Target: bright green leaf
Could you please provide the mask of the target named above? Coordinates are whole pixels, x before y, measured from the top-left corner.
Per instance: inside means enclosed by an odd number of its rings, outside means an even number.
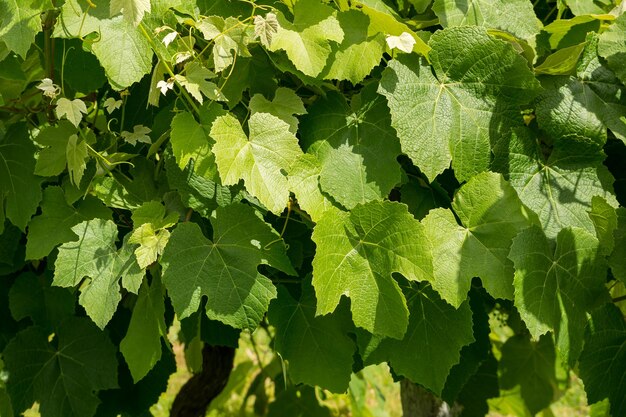
[[[123,13],[124,17],[135,26],[139,25],[144,16],[145,13],[150,13],[151,9],[150,0],[111,0],[110,5],[110,12],[111,18],[119,13]]]
[[[42,30],[42,26],[41,13],[52,6],[49,1],[45,0],[22,1],[16,0],[0,0],[0,40],[4,42],[9,49],[15,52],[23,58],[25,58],[28,51],[35,40],[35,35]]]
[[[249,107],[251,114],[258,113],[269,113],[279,118],[289,124],[291,133],[296,134],[298,129],[298,119],[294,115],[302,115],[307,113],[300,97],[291,89],[283,87],[279,87],[275,92],[274,99],[270,101],[260,94],[255,94],[251,99],[249,103]]]
[[[626,84],[626,14],[621,14],[612,24],[608,29],[601,34],[598,45],[598,54],[602,57],[606,59],[608,65],[625,86]]]
[[[317,222],[327,210],[338,210],[333,204],[331,200],[322,193],[319,184],[319,178],[322,168],[316,156],[311,154],[303,154],[297,158],[290,168],[288,180],[289,188],[296,196],[299,206],[309,214],[314,222]]]
[[[76,185],[79,185],[86,168],[86,161],[88,157],[88,150],[86,141],[83,139],[79,140],[78,136],[74,134],[69,137],[68,139],[66,151],[67,167],[71,182]]]
[[[63,97],[58,100],[56,105],[55,112],[58,118],[66,117],[74,126],[78,127],[83,117],[83,114],[87,114],[87,109],[85,104],[83,100],[78,99],[70,100]]]

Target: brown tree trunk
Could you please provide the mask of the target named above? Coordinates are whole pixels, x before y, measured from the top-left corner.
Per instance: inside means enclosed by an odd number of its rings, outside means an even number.
[[[456,417],[460,415],[461,409],[456,405],[450,406],[439,398],[422,387],[406,379],[401,380],[401,400],[403,413],[403,417]]]
[[[174,400],[170,414],[170,417],[204,417],[207,409],[211,401],[223,390],[227,383],[230,374],[233,368],[235,349],[230,347],[205,345],[202,351],[202,356],[203,360],[201,373],[196,374],[185,383]]]

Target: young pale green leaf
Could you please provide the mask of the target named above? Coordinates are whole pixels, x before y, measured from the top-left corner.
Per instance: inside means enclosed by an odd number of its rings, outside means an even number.
[[[177,81],[201,104],[205,101],[203,96],[205,96],[212,101],[225,101],[225,98],[218,87],[214,82],[208,81],[210,79],[215,78],[215,74],[206,68],[195,62],[193,62],[185,66],[185,76],[183,76],[178,74],[173,77]]]
[[[84,318],[73,318],[63,322],[54,334],[54,344],[50,343],[50,333],[38,326],[31,326],[17,334],[6,347],[3,354],[9,376],[7,388],[12,400],[14,409],[18,414],[31,407],[34,401],[40,403],[39,412],[44,416],[85,417],[93,417],[99,404],[98,391],[117,388],[117,365],[116,350],[107,335]]]
[[[431,210],[422,222],[433,247],[434,278],[431,285],[439,292],[444,300],[457,307],[466,300],[473,276],[481,278],[484,288],[495,298],[513,299],[513,264],[507,257],[513,238],[523,229],[532,224],[532,217],[521,203],[516,192],[504,179],[501,175],[488,172],[479,174],[462,186],[455,196],[452,207],[461,222],[460,226],[451,211],[441,208]]]
[[[406,206],[398,203],[375,201],[356,206],[350,213],[338,212],[327,212],[315,226],[312,238],[318,247],[313,262],[313,283],[317,299],[317,315],[323,315],[334,311],[343,295],[350,297],[353,322],[371,333],[400,339],[404,336],[408,323],[408,312],[405,299],[397,283],[392,277],[393,272],[398,272],[410,280],[432,280],[433,270],[430,244],[423,226],[408,213]]]
[[[500,363],[501,376],[499,380],[501,388],[510,389],[520,385],[521,397],[533,416],[546,407],[552,402],[557,381],[555,374],[555,359],[554,344],[551,337],[547,335],[540,337],[537,342],[531,341],[526,335],[515,335],[507,340],[502,347],[502,357]]]
[[[156,230],[151,223],[145,223],[134,230],[129,238],[128,242],[132,244],[137,244],[140,246],[135,249],[135,253],[139,267],[144,268],[155,262],[160,254],[162,254],[170,237],[170,233],[167,229]]]
[[[608,65],[611,70],[615,72],[616,76],[621,80],[622,84],[626,85],[626,14],[621,14],[612,24],[609,28],[600,35],[598,46],[598,54],[602,57],[606,59]]]
[[[607,268],[606,261],[599,250],[599,242],[593,235],[582,229],[567,228],[560,231],[556,238],[556,249],[537,225],[524,230],[514,238],[509,257],[514,262],[515,270],[514,284],[515,288],[515,298],[514,303],[534,339],[551,330],[555,332],[557,346],[566,360],[571,364],[575,362],[580,352],[584,333],[585,315],[604,297],[609,298],[605,286]]]
[[[145,203],[140,207],[133,211],[132,218],[134,228],[137,228],[144,224],[151,224],[156,229],[161,229],[173,226],[177,222],[178,218],[177,214],[174,212],[166,214],[166,209],[162,204],[157,201],[150,201]]]
[[[433,10],[440,19],[441,24],[444,28],[449,27],[473,25],[480,26],[490,29],[499,29],[510,33],[522,39],[533,40],[543,26],[541,22],[536,16],[531,2],[527,0],[434,0]]]
[[[585,229],[591,233],[595,233],[593,223],[587,213],[594,196],[600,196],[613,206],[617,206],[617,202],[612,193],[612,185],[613,179],[607,168],[602,163],[605,156],[601,148],[595,143],[587,139],[576,137],[564,137],[556,141],[550,154],[546,157],[540,141],[534,137],[528,129],[515,129],[507,144],[504,140],[494,148],[495,158],[493,164],[495,169],[503,174],[517,191],[522,202],[537,214],[546,234],[550,238],[554,238],[563,227],[579,227]]]
[[[198,310],[202,296],[208,297],[206,310],[209,318],[217,320],[236,328],[254,329],[267,310],[270,300],[276,297],[276,289],[270,280],[257,271],[258,264],[266,264],[290,274],[296,274],[286,255],[285,244],[275,231],[261,219],[257,215],[251,207],[240,204],[217,208],[211,220],[213,228],[213,241],[204,237],[199,227],[193,223],[180,223],[172,234],[160,262],[163,267],[163,281],[167,289],[175,311],[182,320]]]
[[[88,157],[88,150],[86,141],[83,138],[79,139],[77,135],[73,134],[68,138],[66,150],[67,168],[71,182],[77,186],[79,185],[86,168],[86,161]]]
[[[316,156],[311,154],[303,154],[297,158],[290,168],[288,179],[289,188],[296,196],[299,206],[309,214],[314,222],[318,221],[327,210],[338,210],[330,199],[322,193],[319,184],[319,178],[322,168]]]
[[[57,102],[55,109],[55,113],[59,119],[65,116],[74,126],[78,127],[83,117],[83,114],[87,114],[87,109],[85,104],[83,100],[78,99],[70,100],[66,98],[62,97]]]
[[[303,285],[303,290],[299,300],[294,299],[286,289],[279,288],[277,299],[270,304],[268,320],[276,329],[275,348],[289,364],[289,374],[294,382],[317,386],[336,392],[346,392],[352,371],[353,354],[356,348],[354,341],[347,335],[352,328],[349,311],[344,307],[329,315],[316,316],[316,297],[309,281]],[[324,340],[332,340],[332,343],[324,343]]]
[[[40,184],[43,180],[33,174],[36,166],[35,155],[35,147],[30,137],[28,130],[24,124],[15,124],[10,127],[3,136],[0,130],[0,234],[4,228],[4,221],[5,215],[11,222],[22,230],[24,230],[31,217],[36,211],[42,196]]]
[[[199,21],[196,26],[203,34],[205,39],[213,42],[213,49],[214,71],[220,72],[232,65],[235,61],[235,55],[246,56],[250,56],[247,45],[251,39],[251,34],[248,30],[247,26],[240,23],[239,19],[232,17],[223,18],[218,16],[210,16]]]
[[[81,283],[84,278],[88,278],[88,283],[81,286],[81,293],[78,301],[85,309],[88,315],[100,328],[104,328],[114,314],[121,299],[119,280],[123,276],[128,280],[141,280],[144,274],[137,264],[133,255],[134,247],[129,245],[125,242],[119,251],[116,246],[117,234],[117,226],[111,220],[96,219],[85,221],[71,228],[79,240],[65,243],[59,249],[59,253],[55,263],[55,271],[53,284],[62,287],[74,287]]]
[[[133,132],[123,131],[121,133],[122,138],[128,143],[134,146],[139,142],[144,143],[151,144],[152,140],[148,134],[151,133],[151,129],[145,126],[141,125],[135,125],[133,128]]]
[[[308,76],[314,77],[321,73],[324,68],[331,53],[331,42],[341,43],[344,38],[344,33],[333,9],[316,0],[300,0],[293,6],[294,19],[293,24],[286,20],[282,13],[277,13],[278,29],[270,45],[270,51],[284,50],[296,68]]]
[[[0,0],[0,11],[2,11],[0,19],[0,38],[6,45],[8,49],[15,52],[23,58],[26,58],[27,53],[31,46],[35,42],[35,37],[42,29],[42,21],[40,16],[48,7],[48,3],[44,1],[32,1],[24,2],[13,0]]]
[[[386,97],[391,111],[392,125],[398,133],[403,150],[430,180],[450,166],[451,161],[457,178],[463,181],[487,169],[491,158],[490,145],[509,133],[511,126],[521,123],[519,105],[526,103],[538,92],[539,86],[525,60],[506,42],[491,38],[484,29],[473,27],[458,27],[437,32],[431,37],[429,57],[433,65],[432,69],[414,56],[404,55],[390,62],[383,73],[378,92]]]
[[[138,298],[134,306],[127,332],[120,344],[120,350],[128,366],[135,383],[142,379],[151,370],[161,357],[161,338],[166,336],[167,332],[165,321],[164,288],[158,277],[153,279],[150,287],[145,280],[139,291]]]
[[[74,207],[67,203],[65,196],[60,187],[50,186],[43,191],[43,198],[41,204],[41,214],[33,218],[28,225],[28,232],[26,246],[26,259],[41,259],[48,255],[57,245],[74,240],[78,237],[72,230],[74,226],[83,221],[99,218],[111,220],[111,211],[95,198],[90,196],[81,201]]]
[[[461,349],[475,340],[472,331],[472,313],[468,303],[464,303],[457,309],[446,303],[426,284],[412,284],[404,289],[410,314],[408,326],[405,336],[401,340],[387,339],[381,340],[361,332],[357,332],[357,338],[361,355],[366,364],[388,361],[396,374],[401,375],[427,388],[440,396],[450,369],[459,362]]]
[[[239,122],[232,114],[218,117],[212,126],[210,134],[215,140],[213,148],[220,177],[223,185],[235,185],[243,178],[247,190],[272,212],[279,214],[287,204],[289,196],[289,188],[286,174],[288,169],[302,153],[297,139],[289,130],[289,125],[280,119],[268,113],[255,113],[249,118],[248,125],[250,134],[248,139]]]
[[[258,37],[263,45],[268,49],[271,45],[274,34],[278,31],[279,24],[275,13],[268,13],[265,17],[258,15],[256,15],[254,19],[255,33],[255,37]]]
[[[60,174],[65,170],[67,163],[67,152],[69,144],[69,138],[76,133],[76,127],[69,122],[64,120],[59,122],[56,126],[47,126],[42,129],[36,137],[35,141],[45,147],[39,153],[35,167],[35,174],[43,176],[55,176]]]
[[[123,13],[124,17],[135,26],[138,26],[146,13],[150,13],[151,9],[150,0],[111,0],[110,5],[110,16],[112,17],[120,13]]]
[[[300,133],[309,153],[315,154],[321,165],[319,180],[321,189],[337,202],[350,209],[360,203],[375,200],[383,200],[400,180],[400,166],[396,159],[401,152],[399,143],[392,127],[389,112],[382,97],[377,96],[373,88],[366,88],[361,94],[355,95],[349,105],[342,95],[330,93],[309,108],[309,114],[303,119]]]
[[[611,415],[616,416],[624,415],[626,411],[626,380],[624,376],[626,372],[626,325],[621,311],[614,304],[607,304],[593,312],[585,337],[585,346],[579,361],[580,376],[584,383],[589,403],[595,403],[609,397]]]
[[[251,114],[258,113],[269,113],[279,118],[289,124],[291,133],[296,134],[298,130],[298,119],[294,115],[302,115],[307,113],[300,97],[291,89],[283,87],[279,87],[275,92],[274,99],[270,101],[260,94],[255,94],[251,99],[249,103],[249,107]]]

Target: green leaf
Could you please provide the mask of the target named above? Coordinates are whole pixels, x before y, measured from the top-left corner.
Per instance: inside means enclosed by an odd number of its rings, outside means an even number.
[[[134,125],[133,128],[133,132],[123,131],[122,130],[121,135],[126,142],[133,146],[137,144],[137,142],[151,144],[151,139],[148,135],[152,130],[142,125]]]
[[[626,119],[622,119],[626,113],[626,89],[611,70],[604,66],[597,55],[598,36],[592,36],[589,40],[577,67],[575,76],[565,77],[554,77],[543,79],[544,92],[537,98],[536,114],[539,127],[555,138],[571,135],[583,136],[593,139],[599,143],[605,143],[607,135],[606,130],[610,129],[617,137],[626,142]]]
[[[167,329],[165,322],[164,288],[158,278],[153,278],[150,287],[145,280],[139,291],[138,297],[133,310],[127,333],[120,343],[120,351],[129,367],[132,376],[135,383],[144,378],[147,374],[161,358],[161,337],[166,337]]]
[[[276,14],[272,13],[267,13],[265,17],[258,15],[256,15],[254,19],[255,33],[255,37],[259,38],[263,46],[269,48],[275,33],[278,31],[279,24],[276,17]]]
[[[327,212],[315,226],[312,238],[318,247],[313,262],[313,283],[317,299],[317,315],[334,312],[343,294],[350,298],[353,323],[372,333],[399,339],[404,336],[408,323],[408,312],[405,299],[391,273],[398,272],[410,280],[431,280],[433,271],[430,245],[423,226],[408,213],[406,206],[398,203],[376,201],[356,206],[350,213],[338,212]]]
[[[575,16],[581,15],[594,14],[604,14],[611,10],[614,6],[614,2],[611,0],[595,0],[591,1],[587,0],[565,0],[565,2]]]
[[[332,50],[330,41],[340,43],[344,38],[344,33],[336,16],[336,12],[330,7],[323,4],[316,0],[301,0],[296,2],[293,8],[294,19],[292,23],[286,20],[282,13],[277,13],[277,19],[279,24],[277,33],[273,37],[270,47],[271,51],[285,50],[288,57],[298,70],[311,77],[317,76],[325,67]]]
[[[585,45],[586,44],[583,43],[561,49],[560,49],[547,57],[542,63],[535,68],[535,74],[561,75],[568,75],[574,71],[577,63],[584,49]]]
[[[99,404],[98,391],[117,387],[117,367],[116,350],[106,334],[100,331],[86,319],[72,318],[64,322],[54,334],[55,345],[49,342],[49,333],[35,325],[22,331],[6,346],[3,355],[10,376],[7,386],[16,413],[20,413],[30,407],[34,401],[40,402],[39,412],[44,416],[93,417]]]
[[[79,302],[85,309],[88,315],[100,328],[104,328],[113,316],[121,299],[119,280],[123,276],[134,277],[143,277],[144,272],[140,269],[133,256],[133,247],[125,242],[119,251],[116,246],[117,234],[117,226],[111,220],[95,219],[80,223],[71,229],[78,236],[78,240],[65,243],[59,248],[59,253],[55,263],[54,280],[54,285],[65,287],[73,287],[79,285],[86,276],[87,282],[80,286],[81,291]]]
[[[39,133],[34,140],[45,148],[40,151],[35,167],[35,174],[43,176],[55,176],[60,174],[65,170],[67,163],[67,154],[69,138],[76,134],[76,127],[67,121],[61,121],[55,126],[45,126]]]
[[[434,33],[429,43],[432,48],[429,54],[433,69],[413,56],[404,55],[390,62],[381,79],[379,92],[386,97],[391,111],[392,125],[398,133],[403,150],[430,180],[447,168],[451,161],[457,178],[461,181],[488,169],[490,158],[490,146],[509,133],[510,127],[521,123],[519,105],[526,103],[538,92],[539,86],[525,60],[515,52],[510,44],[490,37],[483,29],[474,27],[458,27]]]
[[[298,157],[289,169],[289,175],[288,180],[289,188],[296,196],[299,206],[306,211],[314,222],[318,221],[327,210],[338,210],[330,199],[322,193],[319,184],[319,178],[322,168],[321,164],[316,156],[311,154],[303,154]]]
[[[72,230],[74,226],[83,221],[98,218],[111,220],[111,211],[95,198],[90,196],[78,203],[76,208],[68,204],[61,188],[56,186],[49,186],[43,192],[43,198],[41,204],[41,214],[33,218],[28,225],[28,233],[26,245],[26,259],[41,259],[48,255],[57,245],[74,240],[78,237]]]
[[[366,364],[388,361],[396,374],[403,376],[425,387],[440,396],[447,377],[452,367],[459,362],[461,348],[475,341],[472,331],[472,313],[468,303],[464,303],[457,309],[446,303],[426,284],[412,284],[404,289],[410,314],[409,324],[405,336],[401,340],[385,339],[378,341],[374,337],[370,340],[362,333],[357,335],[360,350]]]
[[[70,179],[72,183],[78,186],[79,185],[86,168],[86,161],[88,157],[88,150],[86,141],[83,139],[79,140],[78,136],[74,134],[69,137],[68,139],[66,151],[67,167]]]
[[[150,0],[111,0],[110,5],[110,12],[111,18],[119,13],[123,13],[124,17],[135,26],[139,25],[144,16],[145,13],[150,13],[151,9]]]
[[[614,249],[609,258],[609,265],[614,276],[626,284],[626,208],[621,207],[616,209],[617,217],[617,226],[613,233],[614,241]]]
[[[612,177],[602,162],[605,156],[601,148],[590,140],[574,137],[564,137],[557,140],[548,156],[544,156],[545,146],[526,129],[516,129],[508,142],[502,141],[494,150],[494,168],[503,174],[517,191],[522,202],[537,214],[546,234],[550,238],[554,238],[563,227],[579,227],[585,229],[591,233],[595,233],[593,223],[587,213],[593,197],[600,196],[613,206],[618,206],[612,191]]]
[[[532,40],[543,27],[542,23],[535,15],[532,3],[527,0],[434,0],[433,10],[440,20],[441,24],[444,28],[449,27],[473,25],[480,26],[490,29],[499,29],[510,33],[522,39]]]
[[[608,30],[604,31],[600,36],[598,46],[598,53],[601,57],[605,58],[610,69],[615,72],[615,75],[621,80],[622,84],[626,85],[626,14],[621,14],[611,25]]]
[[[232,17],[223,18],[218,16],[210,16],[199,21],[196,26],[202,32],[205,39],[213,42],[213,51],[214,71],[221,72],[235,62],[235,55],[246,56],[250,56],[247,46],[252,35],[247,26],[240,23],[239,19]]]
[[[440,208],[431,210],[423,221],[428,236],[433,246],[433,259],[434,273],[433,288],[439,292],[443,299],[456,307],[460,306],[467,297],[473,276],[481,278],[483,286],[495,298],[513,299],[513,264],[507,257],[513,238],[523,229],[531,225],[532,219],[520,201],[515,190],[498,174],[487,172],[474,177],[459,189],[451,206],[461,222],[460,226],[451,211]]]
[[[604,255],[609,256],[613,252],[614,246],[614,237],[613,235],[618,225],[618,215],[615,208],[609,204],[602,198],[598,196],[593,196],[591,203],[591,209],[588,213],[593,223],[600,246],[600,250]]]
[[[201,105],[204,101],[203,95],[210,99],[212,101],[225,101],[225,98],[216,84],[206,80],[215,78],[215,74],[199,64],[195,62],[185,65],[185,76],[177,74],[174,77]]]
[[[298,119],[294,115],[302,115],[307,113],[300,97],[291,89],[283,87],[279,87],[275,92],[274,99],[270,101],[260,94],[255,94],[251,99],[249,103],[249,107],[251,114],[258,113],[269,113],[279,118],[289,124],[291,133],[296,134],[298,130]]]
[[[607,304],[594,312],[588,326],[585,338],[585,346],[580,358],[580,375],[584,383],[589,403],[595,403],[608,397],[610,404],[611,415],[617,416],[626,414],[626,381],[623,377],[626,373],[626,351],[624,347],[626,343],[626,325],[622,314],[618,308],[611,304]]]
[[[78,99],[70,100],[64,97],[58,99],[55,110],[55,113],[59,119],[65,116],[74,126],[78,127],[83,117],[83,114],[87,114],[87,109],[85,104],[83,100]]]
[[[222,208],[217,208],[211,220],[213,228],[213,241],[204,237],[199,227],[193,223],[180,223],[173,232],[160,262],[163,267],[163,281],[167,289],[175,311],[181,319],[187,317],[197,310],[203,295],[207,297],[207,316],[237,328],[254,329],[267,310],[270,300],[276,297],[276,289],[269,279],[257,271],[258,264],[266,264],[289,274],[296,274],[285,253],[285,245],[275,231],[255,214],[251,207],[240,204],[235,204]]]
[[[333,314],[322,316],[316,316],[316,300],[314,291],[309,282],[303,283],[302,294],[299,300],[294,299],[285,288],[279,287],[278,298],[271,303],[268,314],[269,321],[276,329],[275,344],[274,348],[289,365],[289,374],[294,382],[317,386],[336,392],[346,392],[352,371],[353,356],[356,346],[348,334],[352,327],[349,311],[341,308]],[[324,343],[324,340],[332,340],[332,343]]]
[[[196,121],[191,113],[184,111],[179,113],[173,118],[171,126],[172,128],[170,140],[171,141],[173,153],[180,168],[183,169],[189,164],[190,160],[194,161],[193,169],[196,174],[202,177],[213,181],[217,180],[217,173],[215,165],[215,157],[212,152],[214,141],[209,134],[212,124],[219,117],[226,114],[218,104],[210,104],[207,106],[202,106],[200,110],[201,117],[200,124]]]
[[[248,139],[237,119],[230,114],[218,117],[212,126],[210,134],[215,140],[213,150],[221,180],[223,185],[235,185],[243,178],[247,190],[271,211],[277,214],[283,211],[288,202],[289,194],[286,172],[302,152],[298,144],[297,138],[289,131],[289,125],[280,119],[268,113],[255,113],[249,118],[248,125],[250,134]]]
[[[15,124],[10,127],[3,136],[0,130],[0,233],[3,229],[4,215],[23,231],[32,216],[36,211],[42,196],[40,185],[42,180],[33,174],[36,164],[35,157],[35,148],[25,124]]]
[[[509,257],[513,260],[515,267],[515,304],[534,339],[552,330],[555,332],[557,346],[564,358],[573,364],[581,351],[584,332],[585,316],[601,299],[609,297],[604,284],[606,280],[606,262],[599,252],[599,241],[585,230],[569,228],[561,230],[556,238],[555,249],[540,227],[534,226],[521,232],[513,241]]]
[[[367,88],[361,94],[354,96],[349,106],[342,95],[330,93],[309,108],[309,115],[304,118],[300,131],[303,141],[309,152],[316,155],[321,165],[319,180],[322,191],[328,194],[336,201],[349,209],[360,203],[385,198],[396,184],[400,182],[400,166],[396,160],[401,151],[398,141],[390,124],[389,112],[382,97],[377,96],[372,88]]]
[[[144,204],[133,212],[132,217],[134,228],[127,242],[140,245],[135,250],[135,254],[139,267],[145,268],[156,261],[159,255],[161,255],[170,237],[170,232],[165,229],[174,225],[178,219],[177,213],[171,213],[166,216],[165,207],[158,202],[154,201]]]
[[[533,342],[526,335],[514,335],[502,347],[502,357],[500,363],[500,387],[506,389],[511,389],[519,385],[521,389],[521,396],[533,416],[546,407],[552,402],[554,394],[554,388],[557,384],[555,373],[555,361],[556,357],[552,340],[550,336],[542,336],[537,342]]]
[[[42,30],[42,26],[41,13],[52,6],[48,0],[37,0],[25,2],[17,0],[0,0],[0,36],[0,40],[5,43],[8,49],[16,53],[25,59],[28,51],[35,40],[35,35]]]

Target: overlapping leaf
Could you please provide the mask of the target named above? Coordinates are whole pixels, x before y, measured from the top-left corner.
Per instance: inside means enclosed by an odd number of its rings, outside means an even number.
[[[472,27],[460,27],[443,30],[433,35],[429,43],[432,48],[429,54],[433,69],[413,56],[404,56],[390,62],[381,79],[379,92],[387,98],[392,118],[392,125],[398,133],[403,150],[430,180],[449,166],[451,161],[458,180],[465,180],[478,173],[487,170],[490,158],[490,147],[508,133],[511,127],[520,122],[519,106],[527,102],[538,92],[539,86],[523,58],[516,53],[510,44],[490,37],[483,29]]]
[[[613,23],[610,28],[600,35],[598,46],[598,51],[599,55],[606,59],[608,65],[625,86],[626,84],[626,14],[621,14]]]

